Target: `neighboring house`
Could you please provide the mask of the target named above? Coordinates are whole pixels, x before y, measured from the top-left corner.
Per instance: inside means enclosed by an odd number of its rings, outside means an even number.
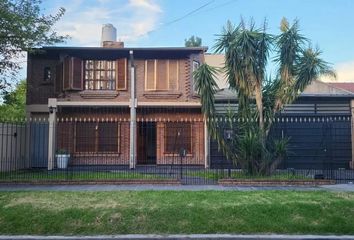
[[[205,56],[205,61],[208,65],[221,69],[224,67],[225,55],[223,54],[214,54],[206,53]],[[226,76],[222,71],[218,71],[216,74],[215,79],[217,84],[220,89],[228,88],[228,84],[227,81]]]
[[[354,83],[352,82],[330,82],[327,84],[329,84],[337,88],[338,88],[354,93]]]
[[[289,149],[291,153],[288,157],[287,162],[281,167],[292,168],[346,168],[353,167],[354,159],[352,152],[354,148],[353,120],[352,116],[354,107],[354,83],[331,83],[319,81],[313,81],[304,91],[294,103],[285,106],[278,116],[290,120],[279,127],[281,136],[285,134],[291,137]],[[237,100],[235,92],[229,89],[227,85],[225,87],[225,76],[221,74],[216,79],[220,89],[215,95],[215,105],[217,113],[222,116],[226,115],[229,110],[237,111]],[[212,168],[227,167],[233,167],[232,163],[226,159],[218,149],[218,144],[214,141],[210,141],[210,165]],[[206,63],[216,67],[222,66],[224,60],[223,55],[206,55]],[[330,117],[338,119],[329,123],[314,121],[314,119],[319,119],[319,117]],[[291,118],[304,119],[306,118],[306,122],[298,123],[290,122]],[[224,134],[225,137],[228,130],[226,127]],[[327,165],[331,162],[331,166]]]
[[[353,141],[351,118],[351,103],[354,98],[354,94],[344,90],[334,87],[330,84],[318,81],[314,81],[299,97],[293,104],[286,105],[282,111],[277,116],[283,118],[284,122],[277,127],[281,136],[285,135],[290,136],[290,143],[288,160],[283,167],[296,168],[329,168],[328,163],[331,162],[333,168],[347,168],[352,165],[353,159],[352,157]],[[229,89],[220,89],[215,96],[217,114],[225,116],[229,110],[237,111],[237,100],[235,92]],[[210,166],[215,168],[222,167],[226,167],[232,165],[218,150],[217,142],[211,141],[210,146]],[[319,117],[329,117],[336,118],[336,121],[327,122],[319,121]],[[303,123],[298,123],[301,117]],[[296,118],[298,122],[293,121]],[[224,131],[228,131],[227,127]]]
[[[103,40],[103,47],[43,47],[38,53],[28,53],[28,68],[27,117],[49,117],[48,162],[44,165],[51,169],[55,168],[54,157],[55,151],[63,148],[71,154],[71,165],[129,165],[132,169],[138,164],[172,164],[182,147],[186,152],[184,164],[205,166],[207,162],[205,125],[202,117],[200,100],[194,90],[192,72],[203,62],[206,48],[202,47],[187,48],[183,47],[127,48],[120,42],[115,42],[115,37]],[[176,138],[180,139],[176,148]]]

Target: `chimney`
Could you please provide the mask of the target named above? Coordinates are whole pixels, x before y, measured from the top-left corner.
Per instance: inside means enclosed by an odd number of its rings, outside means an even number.
[[[124,42],[116,41],[117,35],[117,31],[115,27],[111,24],[105,24],[102,26],[101,45],[102,47],[111,48],[124,48]]]

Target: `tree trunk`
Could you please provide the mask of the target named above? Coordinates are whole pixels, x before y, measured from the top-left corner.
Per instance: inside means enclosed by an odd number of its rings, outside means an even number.
[[[262,135],[264,134],[264,127],[263,110],[262,94],[262,90],[260,85],[256,85],[255,90],[255,95],[257,108],[259,115],[259,124],[260,130],[262,134]]]
[[[279,110],[282,106],[283,105],[281,99],[277,98],[275,101],[275,106],[274,104],[273,112],[274,114],[279,111]]]
[[[269,175],[272,175],[278,167],[282,161],[283,161],[284,157],[278,156],[270,165],[268,171]]]

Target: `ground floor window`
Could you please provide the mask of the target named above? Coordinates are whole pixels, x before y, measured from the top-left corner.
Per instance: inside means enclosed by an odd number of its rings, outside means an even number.
[[[187,155],[192,153],[192,128],[191,123],[178,122],[178,123],[174,122],[170,122],[165,124],[165,152],[167,153],[171,153],[178,154],[180,153],[182,149],[186,151]]]
[[[75,128],[75,140],[76,152],[81,153],[86,153],[90,152],[99,153],[120,153],[120,127],[119,123],[115,122],[77,122]]]

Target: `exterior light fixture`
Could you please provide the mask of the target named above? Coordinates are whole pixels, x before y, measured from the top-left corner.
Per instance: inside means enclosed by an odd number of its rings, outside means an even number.
[[[54,112],[56,109],[56,107],[50,106],[49,108],[49,112],[50,114],[54,113]]]

